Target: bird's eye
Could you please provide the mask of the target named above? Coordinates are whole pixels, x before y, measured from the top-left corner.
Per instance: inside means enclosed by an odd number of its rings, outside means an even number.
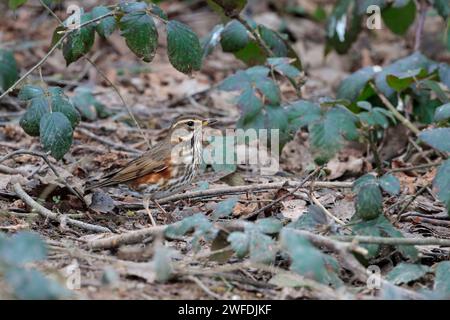
[[[189,121],[188,120],[187,125],[191,127],[194,126],[194,121]]]

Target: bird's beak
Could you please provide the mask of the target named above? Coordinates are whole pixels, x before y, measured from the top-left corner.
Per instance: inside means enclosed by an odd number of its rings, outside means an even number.
[[[212,125],[218,122],[216,119],[209,118],[204,120],[203,120],[202,124],[205,126],[210,125]]]

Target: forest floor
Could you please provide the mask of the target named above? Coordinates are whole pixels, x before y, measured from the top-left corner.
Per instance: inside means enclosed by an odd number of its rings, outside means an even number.
[[[346,296],[338,290],[332,293],[271,284],[271,272],[237,262],[236,258],[229,258],[227,263],[209,259],[212,246],[202,242],[200,250],[194,253],[188,237],[172,241],[161,240],[157,231],[148,234],[138,243],[99,249],[91,249],[88,243],[111,236],[43,219],[18,197],[11,182],[18,179],[26,192],[51,211],[67,214],[72,218],[122,234],[150,227],[150,223],[139,196],[117,188],[107,190],[115,203],[100,198],[89,210],[84,209],[81,202],[69,192],[41,158],[24,154],[4,162],[0,168],[0,230],[6,232],[28,229],[36,231],[48,242],[50,251],[48,260],[38,265],[50,275],[71,265],[81,269],[81,287],[74,293],[80,299],[245,299],[321,298]],[[232,101],[232,95],[211,88],[233,72],[244,67],[233,55],[216,50],[206,59],[201,71],[188,77],[171,67],[165,54],[157,54],[151,65],[138,61],[117,34],[106,40],[97,40],[90,58],[117,88],[131,109],[152,144],[161,139],[165,129],[175,117],[188,113],[197,113],[220,120],[219,129],[233,127],[239,117],[239,111]],[[82,190],[85,182],[121,166],[147,148],[145,142],[131,121],[117,93],[88,61],[83,60],[66,67],[61,52],[55,52],[42,67],[43,79],[51,85],[63,85],[69,97],[77,86],[87,86],[112,115],[102,119],[96,117],[83,121],[75,131],[73,147],[62,161],[50,160],[57,172],[73,186]],[[362,66],[387,64],[410,53],[412,44],[387,32],[362,35],[349,54],[340,56],[333,52],[323,57],[325,24],[293,16],[282,16],[261,5],[256,5],[253,18],[257,21],[276,28],[283,23],[292,34],[295,49],[300,53],[308,77],[301,94],[309,100],[335,96],[336,89],[342,79]],[[385,213],[405,237],[434,237],[450,239],[449,220],[444,207],[435,197],[430,186],[417,194],[422,187],[430,185],[435,172],[433,168],[405,171],[401,168],[427,163],[427,151],[415,150],[407,136],[398,134],[399,130],[407,130],[400,126],[388,130],[380,149],[382,158],[392,163],[391,171],[401,182],[402,192],[385,200]],[[314,197],[336,217],[347,222],[354,213],[354,195],[348,186],[360,175],[373,170],[372,159],[368,158],[365,145],[349,144],[328,164],[328,188],[315,186]],[[22,70],[28,70],[46,54],[56,22],[37,6],[30,4],[7,16],[0,24],[1,41],[15,43],[15,56]],[[215,175],[200,177],[191,190],[201,190],[207,182],[210,189],[274,182],[301,181],[313,164],[313,158],[308,148],[306,132],[300,132],[284,147],[280,161],[282,175],[262,176],[244,166],[240,168],[238,177],[226,182]],[[38,139],[25,135],[18,122],[25,109],[14,97],[9,102],[0,105],[0,156],[19,150],[41,151]],[[163,4],[171,16],[190,25],[200,36],[204,36],[220,19],[207,8],[194,1]],[[155,242],[163,242],[177,250],[175,278],[165,283],[158,283],[149,265]],[[295,220],[306,211],[311,201],[307,196],[308,190],[301,189],[262,213],[258,217],[278,216],[288,221]],[[240,193],[238,205],[234,208],[233,219],[237,221],[287,192],[283,187],[279,189]],[[163,205],[178,220],[198,212],[209,214],[226,195],[218,195],[208,198],[184,199]],[[420,249],[423,261],[430,263],[449,256],[449,249],[423,245]],[[437,60],[450,62],[450,56],[442,50],[424,45],[426,55]],[[439,23],[430,18],[426,22],[424,40],[431,43]],[[392,268],[398,257],[392,253],[381,258],[386,269]],[[283,99],[288,100],[296,96],[289,83],[282,86]],[[164,224],[164,217],[155,209],[158,225]],[[417,196],[405,209],[401,210],[413,194]],[[163,36],[158,51],[166,50]],[[40,80],[35,73],[30,79]],[[87,0],[85,6],[95,3]]]

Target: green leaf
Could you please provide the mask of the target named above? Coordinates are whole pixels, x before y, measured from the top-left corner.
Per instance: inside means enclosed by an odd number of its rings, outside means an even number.
[[[71,123],[72,127],[74,127],[80,122],[80,116],[76,109],[72,105],[68,99],[64,94],[61,88],[57,87],[49,87],[46,93],[42,87],[30,85],[25,85],[19,93],[19,97],[21,100],[28,101],[28,107],[26,112],[22,117],[20,121],[21,126],[27,134],[34,136],[39,136],[41,117],[52,109],[52,110],[61,112],[67,116]]]
[[[232,232],[228,237],[227,239],[230,243],[231,248],[235,251],[237,257],[240,258],[244,258],[247,254],[249,251],[249,237],[246,233],[242,232]]]
[[[167,282],[171,277],[173,273],[172,258],[173,250],[163,245],[157,245],[155,249],[154,255],[152,261],[153,266],[155,273],[155,279],[160,282]]]
[[[0,49],[0,91],[5,91],[15,83],[19,75],[19,71],[17,66],[16,61],[12,53],[12,52]]]
[[[342,286],[343,282],[337,275],[339,271],[339,266],[334,258],[323,253],[312,245],[307,239],[288,228],[284,228],[281,233],[280,237],[282,246],[288,253],[292,260],[290,269],[299,274],[324,284],[336,287]]]
[[[200,70],[202,59],[202,51],[198,37],[188,26],[180,22],[172,20],[167,23],[167,41],[169,61],[178,71],[189,74],[195,70]]]
[[[447,95],[441,87],[440,83],[439,83],[436,81],[435,81],[427,79],[420,81],[420,85],[422,85],[435,93],[437,97],[442,103],[446,103],[450,102],[450,100],[447,96]]]
[[[400,35],[404,35],[407,31],[415,19],[416,11],[416,6],[414,1],[410,0],[406,5],[399,7],[392,5],[386,9],[382,10],[381,15],[384,22],[389,29],[396,34]]]
[[[356,125],[356,119],[348,110],[337,107],[331,109],[319,120],[309,125],[310,138],[313,154],[315,155],[316,161],[325,162],[332,158],[335,154],[342,146],[344,138],[350,140],[356,139],[358,136]]]
[[[289,104],[287,107],[286,112],[291,130],[295,132],[299,129],[310,124],[311,123],[320,119],[321,115],[321,111],[319,106],[309,101],[303,100],[299,100]]]
[[[327,22],[327,33],[326,54],[333,48],[340,54],[346,53],[357,38],[361,30],[362,15],[358,14],[358,8],[355,0],[339,0],[336,4]]]
[[[41,143],[46,151],[50,151],[53,157],[58,160],[62,158],[67,152],[69,150],[72,143],[73,136],[73,132],[71,124],[67,117],[63,113],[59,112],[54,112],[48,113],[42,116],[40,123],[40,135]]]
[[[395,90],[399,92],[400,92],[408,88],[415,80],[423,77],[427,75],[427,71],[423,69],[417,68],[418,69],[409,70],[405,72],[398,73],[395,75],[390,74],[386,77],[386,81],[389,86]]]
[[[278,105],[281,101],[281,94],[280,90],[278,86],[272,79],[265,77],[264,78],[256,79],[256,81],[254,81],[254,84],[258,90],[263,96],[264,101],[271,105]]]
[[[261,263],[268,264],[272,263],[275,259],[276,251],[277,251],[275,242],[273,240],[270,236],[263,234],[257,230],[252,230],[248,231],[249,236],[249,244],[250,260],[255,263]]]
[[[450,216],[450,160],[447,160],[439,167],[433,182],[433,186],[437,191],[438,198],[446,205],[447,211]]]
[[[360,97],[367,84],[374,76],[376,72],[374,67],[366,67],[357,71],[342,81],[337,91],[337,99],[346,99],[352,102],[359,100],[358,98]]]
[[[103,104],[96,99],[92,93],[92,89],[88,87],[77,87],[75,90],[75,95],[71,99],[72,103],[81,114],[83,118],[93,121],[97,119],[97,116],[101,118],[110,115],[110,113]]]
[[[450,296],[450,279],[448,275],[450,274],[450,261],[443,261],[438,263],[435,271],[434,290],[444,297],[448,299]]]
[[[238,197],[232,197],[218,203],[212,214],[212,218],[215,220],[226,217],[232,214],[233,210],[236,205],[238,200],[239,200]]]
[[[168,20],[168,17],[166,13],[158,6],[154,4],[150,4],[151,8],[151,12],[156,15],[163,20]]]
[[[393,196],[399,194],[400,190],[400,183],[399,181],[394,175],[390,174],[384,174],[379,180],[379,185],[382,189],[388,193]]]
[[[450,117],[450,103],[447,103],[437,108],[434,115],[434,120],[437,121],[444,121],[449,119]]]
[[[255,116],[261,111],[263,107],[263,103],[260,98],[257,97],[257,93],[255,89],[250,87],[246,89],[245,89],[238,99],[237,104],[242,112],[243,113],[243,117],[253,118]]]
[[[47,250],[46,245],[42,239],[35,233],[31,232],[19,232],[13,236],[5,239],[0,239],[0,260],[2,263],[6,263],[12,266],[18,266],[26,263],[43,260],[47,257]]]
[[[257,229],[261,232],[267,234],[275,234],[279,232],[283,226],[283,225],[280,220],[279,220],[275,218],[266,218],[264,219],[258,219],[255,224]]]
[[[234,54],[238,59],[242,61],[247,65],[251,66],[258,65],[262,65],[264,64],[266,60],[266,56],[265,52],[259,45],[255,40],[251,40],[247,45],[247,46],[240,50],[236,52],[234,52]]]
[[[423,69],[428,70],[434,64],[429,59],[418,52],[416,52],[406,57],[401,59],[400,59],[389,65],[383,68],[383,70],[379,72],[375,75],[375,83],[377,88],[388,97],[394,96],[395,91],[388,84],[386,80],[387,76],[390,75],[398,76],[404,74],[410,70]]]
[[[258,25],[258,32],[260,33],[261,37],[269,48],[270,48],[276,57],[287,57],[288,55],[288,48],[284,40],[277,32],[262,25]]]
[[[145,11],[148,7],[147,3],[146,3],[142,1],[139,1],[135,2],[120,2],[119,6],[121,11],[125,13],[140,12],[145,12]]]
[[[415,264],[405,263],[400,263],[394,268],[386,275],[386,279],[396,285],[404,284],[408,284],[410,282],[415,281],[423,277],[426,273],[430,272],[430,268],[428,266]]]
[[[17,298],[24,300],[44,300],[64,298],[68,298],[70,295],[69,291],[61,286],[56,282],[47,278],[40,272],[34,269],[30,270],[19,268],[9,268],[5,275],[5,279],[9,286],[13,288],[14,293]]]
[[[126,14],[122,17],[119,23],[119,27],[121,31],[121,35],[125,38],[127,45],[134,54],[146,62],[151,62],[155,55],[158,45],[158,32],[152,17],[148,15],[145,11],[134,11]]]
[[[21,6],[27,2],[27,0],[9,0],[8,3],[9,8],[13,10],[15,10],[19,7]]]
[[[213,29],[207,36],[202,38],[201,43],[203,55],[202,53],[203,60],[204,59],[212,53],[214,49],[218,44],[220,42],[221,34],[224,28],[223,24],[217,24]]]
[[[233,18],[237,16],[244,8],[248,1],[244,0],[211,0],[209,1],[213,3],[217,6],[221,8],[226,16],[229,17]]]
[[[289,80],[297,90],[299,90],[303,80],[302,78],[302,74],[299,69],[291,64],[293,62],[291,58],[286,58],[280,57],[282,58],[267,58],[267,62],[275,71],[284,76],[288,78]]]
[[[450,13],[450,5],[448,1],[449,0],[433,0],[433,6],[442,17],[444,20],[449,18]]]
[[[314,230],[329,224],[328,219],[326,215],[323,210],[319,207],[315,205],[310,205],[307,210],[307,212],[303,214],[295,221],[290,223],[286,227],[295,229],[304,230]]]
[[[446,85],[446,87],[450,89],[450,67],[448,64],[442,63],[438,65],[440,66],[439,67],[438,71],[440,82],[441,82]]]
[[[71,32],[63,44],[62,50],[67,66],[76,61],[90,51],[94,43],[95,37],[95,26],[91,23],[78,30]],[[92,13],[87,13],[82,15],[81,16],[81,24],[93,19],[92,18]]]
[[[114,32],[117,27],[116,20],[114,16],[110,16],[110,17],[103,18],[95,27],[98,34],[104,38],[108,37]],[[93,19],[103,16],[112,11],[106,7],[102,6],[97,6],[92,9],[92,15]]]
[[[220,41],[223,51],[228,52],[235,52],[240,50],[246,47],[249,42],[249,37],[247,33],[247,29],[240,22],[236,20],[232,20],[226,25],[221,34],[221,39]]]
[[[381,214],[383,210],[382,201],[382,195],[378,184],[374,183],[367,183],[359,188],[357,195],[355,207],[356,209],[356,214],[364,220],[371,220],[377,218]]]
[[[442,152],[450,152],[450,128],[437,128],[434,129],[423,131],[419,134],[419,138],[426,143],[432,147]]]

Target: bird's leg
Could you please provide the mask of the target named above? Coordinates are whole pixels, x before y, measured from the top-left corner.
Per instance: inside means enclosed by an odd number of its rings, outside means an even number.
[[[152,213],[149,208],[150,201],[150,197],[148,196],[144,196],[143,199],[143,204],[144,208],[146,211],[151,221],[152,226],[156,226],[156,223],[152,215]]]
[[[169,221],[172,221],[172,217],[158,202],[154,199],[152,199],[152,201],[161,211],[165,216],[165,217],[169,219]]]

